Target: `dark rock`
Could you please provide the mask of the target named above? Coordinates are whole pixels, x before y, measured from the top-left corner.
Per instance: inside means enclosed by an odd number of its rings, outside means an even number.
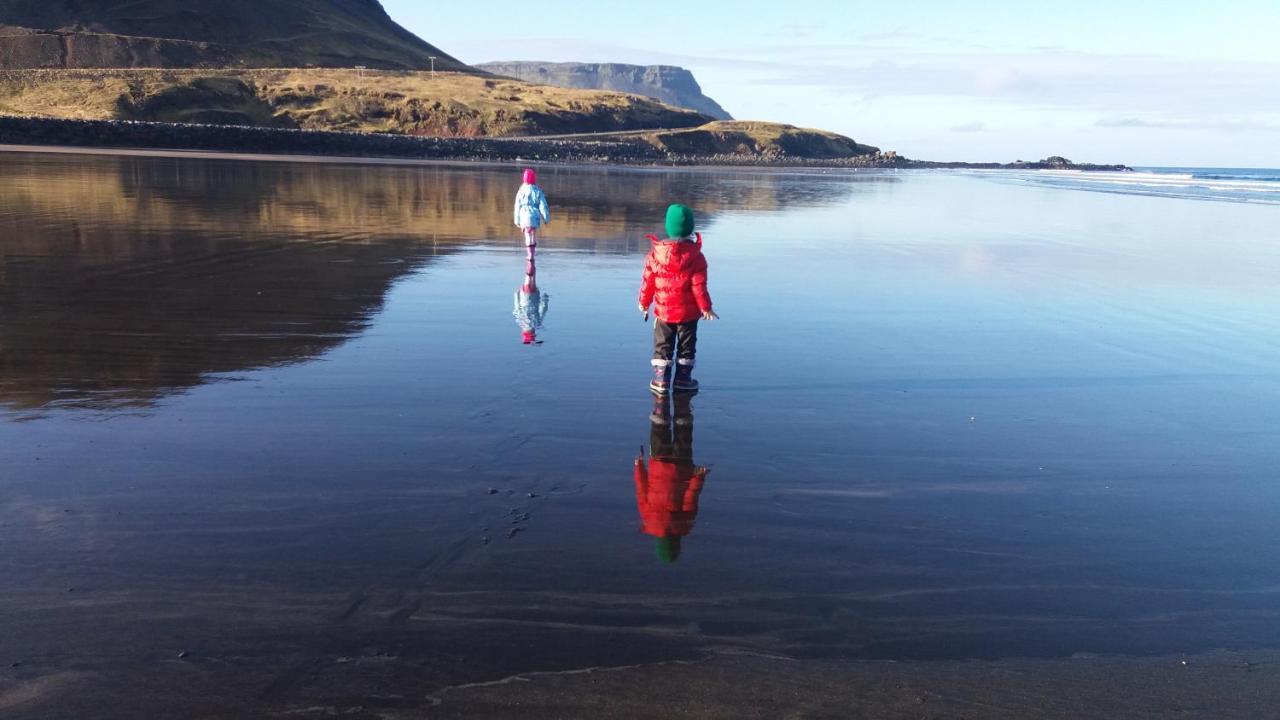
[[[438,70],[467,70],[465,65],[396,24],[377,0],[261,0],[254,2],[219,0],[93,0],[44,0],[40,2],[0,2],[0,69],[163,67],[179,68],[240,67],[366,67],[390,69],[429,69],[433,63]]]

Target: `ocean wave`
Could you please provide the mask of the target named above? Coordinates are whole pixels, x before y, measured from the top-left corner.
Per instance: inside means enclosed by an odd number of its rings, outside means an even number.
[[[1271,175],[1277,171],[1229,172],[1214,169],[1206,173],[1178,169],[1174,171],[1092,172],[1065,170],[1050,170],[1021,172],[993,171],[984,174],[988,178],[1037,186],[1110,193],[1205,200],[1210,201],[1267,204],[1280,204],[1280,174]]]
[[[1193,178],[1197,179],[1214,180],[1251,180],[1265,182],[1280,182],[1280,175],[1242,175],[1228,174],[1224,175],[1220,174],[1193,174]]]

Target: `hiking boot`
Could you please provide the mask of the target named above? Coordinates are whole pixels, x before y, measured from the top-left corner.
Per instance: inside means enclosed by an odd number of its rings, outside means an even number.
[[[693,364],[678,364],[675,371],[674,388],[676,392],[695,392],[699,389],[699,385],[698,381],[692,378]]]
[[[651,391],[660,395],[666,395],[670,390],[669,372],[670,370],[670,361],[653,360],[653,378],[650,384]]]

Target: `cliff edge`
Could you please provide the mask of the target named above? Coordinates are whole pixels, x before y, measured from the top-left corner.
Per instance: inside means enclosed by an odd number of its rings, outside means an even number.
[[[691,72],[681,67],[661,65],[647,66],[615,64],[524,62],[515,61],[486,63],[475,66],[485,71],[530,82],[568,88],[618,91],[650,97],[673,106],[693,110],[717,120],[732,120],[731,116],[713,99],[705,95]]]

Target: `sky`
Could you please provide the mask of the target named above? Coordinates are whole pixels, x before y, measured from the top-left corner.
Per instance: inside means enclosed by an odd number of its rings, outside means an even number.
[[[1117,162],[1140,166],[1280,167],[1280,0],[1167,1],[1160,3],[1119,0],[945,2],[940,0],[865,3],[854,0],[727,1],[602,3],[561,0],[492,0],[485,4],[382,0],[397,22],[465,63],[518,60],[675,64],[691,69],[705,92],[738,119],[775,121],[830,130],[916,159],[1013,162],[1060,154],[1078,162]]]

